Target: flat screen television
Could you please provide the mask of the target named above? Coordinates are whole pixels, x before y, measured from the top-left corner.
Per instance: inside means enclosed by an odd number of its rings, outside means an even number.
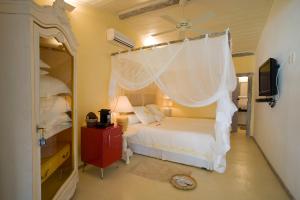
[[[273,58],[269,58],[259,69],[259,96],[273,96],[278,94],[277,84],[277,80],[276,82],[279,66],[277,60]]]

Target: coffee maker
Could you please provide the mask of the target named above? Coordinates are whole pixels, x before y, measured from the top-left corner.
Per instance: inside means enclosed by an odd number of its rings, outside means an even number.
[[[111,111],[108,109],[102,109],[99,111],[100,115],[100,121],[97,126],[97,127],[102,128],[103,128],[107,127],[111,125]]]

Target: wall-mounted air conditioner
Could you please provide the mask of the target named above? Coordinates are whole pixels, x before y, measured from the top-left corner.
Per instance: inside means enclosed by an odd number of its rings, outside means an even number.
[[[134,48],[135,45],[133,41],[129,38],[123,34],[119,32],[112,28],[111,28],[107,30],[107,40],[120,45],[128,48]]]

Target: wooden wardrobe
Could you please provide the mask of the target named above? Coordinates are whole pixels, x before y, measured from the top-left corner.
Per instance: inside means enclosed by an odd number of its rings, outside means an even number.
[[[64,8],[65,4],[63,0],[56,0],[52,6],[46,6],[42,7],[29,0],[17,1],[8,0],[0,2],[0,60],[1,64],[0,81],[1,104],[0,135],[0,156],[1,160],[0,169],[0,200],[25,199],[43,200],[54,199],[70,199],[74,194],[78,180],[77,125],[76,84],[76,53],[77,43],[73,34]]]

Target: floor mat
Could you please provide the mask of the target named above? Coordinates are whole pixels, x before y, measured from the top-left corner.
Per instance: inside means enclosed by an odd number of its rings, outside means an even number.
[[[188,166],[181,165],[176,163],[165,161],[160,160],[156,159],[148,158],[146,161],[139,163],[134,167],[131,169],[130,173],[149,179],[164,182],[169,182],[170,178],[175,174],[180,174],[191,175],[191,171]]]

